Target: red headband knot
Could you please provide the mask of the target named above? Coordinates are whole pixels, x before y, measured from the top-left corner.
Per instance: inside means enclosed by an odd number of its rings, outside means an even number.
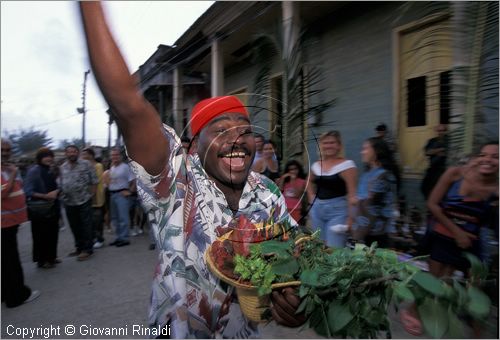
[[[239,113],[249,117],[248,113],[242,102],[236,96],[221,96],[206,99],[199,102],[193,108],[191,116],[191,132],[193,137],[198,134],[205,125],[214,118],[225,113]]]

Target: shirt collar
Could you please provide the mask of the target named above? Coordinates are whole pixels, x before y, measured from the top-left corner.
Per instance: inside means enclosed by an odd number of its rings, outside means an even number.
[[[266,187],[262,180],[261,176],[253,171],[250,171],[241,196],[239,204],[240,209],[247,206],[252,198],[258,194],[256,193],[266,190]],[[188,163],[194,168],[199,170],[195,171],[195,175],[198,179],[202,179],[204,183],[207,183],[211,188],[220,192],[220,194],[224,195],[221,190],[217,187],[213,181],[208,175],[202,165],[198,153],[187,155],[188,159]]]

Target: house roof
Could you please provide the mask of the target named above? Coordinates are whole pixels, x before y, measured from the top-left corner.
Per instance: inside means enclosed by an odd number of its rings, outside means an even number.
[[[143,84],[141,88],[157,85],[172,85],[172,80],[169,71],[181,65],[191,74],[187,75],[184,71],[183,84],[195,84],[203,83],[203,78],[198,75],[201,73],[209,73],[211,68],[210,59],[210,48],[214,38],[220,38],[223,42],[223,56],[225,67],[242,61],[247,57],[250,49],[249,43],[255,34],[264,33],[262,29],[281,25],[281,2],[269,1],[217,1],[192,24],[175,42],[172,46],[159,45],[158,50],[141,66],[139,71]],[[322,16],[346,4],[346,2],[305,1],[299,2],[301,19],[305,24],[316,21]]]

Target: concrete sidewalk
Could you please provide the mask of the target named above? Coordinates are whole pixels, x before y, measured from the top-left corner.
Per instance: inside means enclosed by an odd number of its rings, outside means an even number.
[[[60,336],[52,334],[51,338],[106,338],[92,335],[81,335],[69,336],[62,330],[69,325],[74,325],[77,329],[83,325],[95,327],[126,327],[134,324],[147,326],[148,307],[152,275],[157,256],[157,251],[148,250],[149,238],[145,235],[131,238],[131,245],[119,248],[112,246],[107,246],[96,250],[89,260],[80,262],[74,257],[70,258],[66,256],[74,249],[72,232],[67,228],[59,233],[58,255],[62,262],[52,269],[39,269],[31,259],[31,229],[29,224],[24,224],[19,228],[18,239],[21,260],[25,276],[25,284],[31,288],[42,291],[40,297],[32,302],[10,310],[2,304],[2,338],[8,338],[14,327],[60,327]],[[106,244],[114,240],[114,235],[105,233]],[[39,335],[34,338],[44,338]],[[21,336],[11,336],[17,338]]]
[[[22,331],[39,331],[32,337],[30,333],[23,338],[64,338],[70,339],[89,338],[103,339],[130,338],[144,339],[149,337],[140,333],[146,327],[151,283],[153,272],[157,259],[157,251],[148,249],[150,237],[146,234],[131,238],[131,245],[119,248],[112,246],[106,246],[95,251],[93,257],[87,261],[81,262],[67,256],[73,249],[73,237],[70,229],[60,230],[58,253],[63,262],[52,269],[40,269],[31,260],[31,229],[28,222],[20,227],[18,237],[20,254],[25,276],[25,282],[30,288],[40,290],[42,295],[33,302],[11,309],[2,304],[1,325],[1,338],[22,338]],[[321,338],[309,329],[304,330],[281,327],[272,322],[260,325],[263,338]],[[403,330],[397,318],[392,316],[392,328],[393,338],[414,338]],[[113,329],[118,333],[111,336],[98,334],[105,329]],[[106,244],[114,240],[114,235],[105,233]]]

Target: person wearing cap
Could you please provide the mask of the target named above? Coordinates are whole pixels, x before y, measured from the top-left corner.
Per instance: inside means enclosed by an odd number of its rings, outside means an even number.
[[[105,191],[103,175],[104,171],[104,165],[96,160],[94,148],[88,147],[82,150],[82,158],[90,162],[94,167],[98,182],[96,186],[95,194],[92,199],[92,223],[93,247],[95,249],[101,248],[104,244],[103,227],[104,223],[105,201]]]
[[[387,125],[384,123],[379,123],[375,128],[375,137],[382,139],[387,144],[394,157],[397,150],[396,145],[392,137],[388,131]]]
[[[296,225],[289,215],[284,198],[274,182],[249,170],[255,154],[255,143],[248,112],[241,102],[234,96],[225,96],[206,99],[196,104],[192,111],[190,125],[192,143],[189,155],[183,148],[180,139],[172,128],[161,124],[159,113],[141,95],[107,26],[100,2],[80,2],[80,9],[93,73],[103,94],[116,116],[137,181],[138,191],[155,234],[160,253],[153,283],[149,322],[152,329],[167,329],[171,338],[253,338],[259,336],[257,324],[247,319],[242,313],[233,287],[226,285],[209,271],[204,254],[209,245],[226,232],[230,223],[243,215],[253,223],[261,222],[271,218],[284,224]],[[272,292],[272,316],[278,323],[291,327],[299,326],[305,322],[304,314],[295,314],[301,302],[293,288]]]

